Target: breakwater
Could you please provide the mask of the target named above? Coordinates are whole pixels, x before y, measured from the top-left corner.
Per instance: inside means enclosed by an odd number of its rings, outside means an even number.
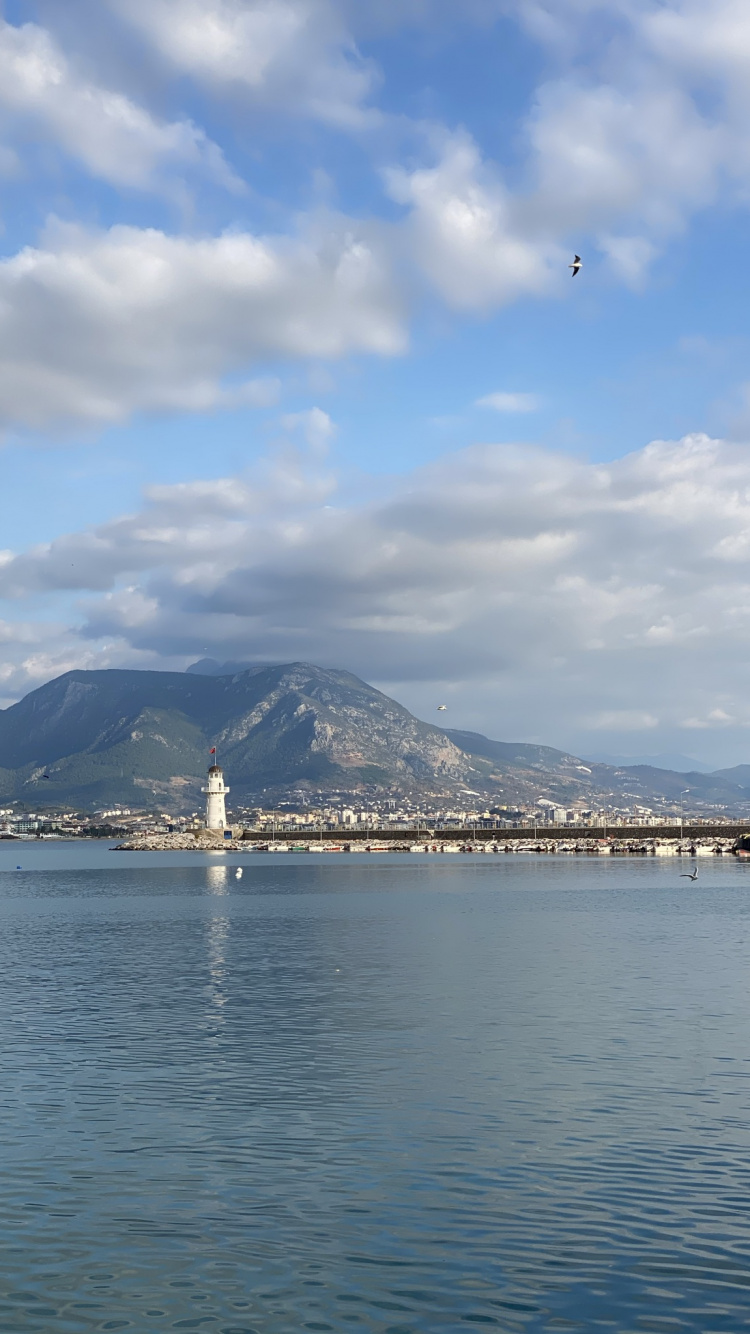
[[[522,837],[507,838],[492,830],[492,836],[476,839],[462,830],[463,837],[437,838],[432,834],[406,840],[398,836],[372,833],[367,837],[337,839],[329,835],[306,840],[293,836],[284,836],[276,839],[243,837],[224,839],[183,834],[139,835],[118,844],[117,851],[193,851],[221,853],[287,852],[307,855],[326,852],[347,853],[364,853],[411,852],[433,854],[459,853],[514,854],[532,853],[541,854],[560,853],[702,857],[734,854],[736,838],[702,833],[701,837],[659,837],[639,838],[622,830],[616,835],[593,837],[569,836],[535,837],[524,830]]]

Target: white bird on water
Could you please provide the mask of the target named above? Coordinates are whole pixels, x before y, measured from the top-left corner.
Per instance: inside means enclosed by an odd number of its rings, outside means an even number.
[[[692,873],[681,873],[679,878],[689,878],[693,881],[697,880],[698,876],[698,870],[697,866],[695,866]]]
[[[576,254],[574,257],[574,262],[568,266],[573,270],[571,277],[575,277],[580,270],[582,266],[582,261],[580,256]]]
[[[242,868],[237,868],[235,874],[235,878],[239,880],[242,876],[243,872]]]
[[[437,711],[446,711],[447,707],[446,705],[442,704],[438,706],[437,707]]]

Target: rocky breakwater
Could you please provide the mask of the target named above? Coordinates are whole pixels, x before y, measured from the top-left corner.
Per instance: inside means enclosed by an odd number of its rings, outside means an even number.
[[[712,837],[700,840],[678,839],[632,839],[611,836],[603,839],[570,839],[530,838],[484,845],[487,850],[509,853],[532,853],[632,855],[641,855],[697,857],[719,855],[730,855],[735,852],[735,840]],[[470,849],[465,846],[463,850],[481,851],[481,846],[473,845]]]
[[[206,832],[138,835],[117,845],[114,851],[281,852],[310,853],[333,852],[372,853],[378,852],[512,854],[572,854],[676,856],[688,858],[734,854],[735,840],[710,837],[702,840],[605,838],[599,839],[558,839],[542,838],[449,842],[401,842],[395,839],[375,839],[355,842],[326,840],[318,843],[295,843],[293,839],[270,841],[251,841],[240,836],[230,839]]]
[[[118,844],[113,851],[232,851],[247,850],[248,845],[237,838],[226,839],[219,835],[212,836],[205,830],[197,835],[193,833],[176,833],[141,835],[136,835]]]

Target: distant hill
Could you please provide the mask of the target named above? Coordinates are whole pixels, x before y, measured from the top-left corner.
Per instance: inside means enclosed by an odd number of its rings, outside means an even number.
[[[494,808],[542,801],[585,805],[678,802],[682,789],[690,787],[690,807],[700,803],[744,813],[750,802],[750,765],[711,774],[677,772],[645,765],[620,767],[591,762],[551,747],[495,741],[474,732],[440,728],[416,719],[407,709],[349,672],[299,663],[274,666],[203,661],[186,673],[117,670],[68,672],[0,713],[0,798],[39,807],[64,805],[94,810],[115,804],[186,812],[200,807],[209,749],[216,746],[235,804],[270,804],[290,796],[310,804],[332,792],[432,797],[467,805],[475,796]]]
[[[664,753],[635,756],[626,756],[607,753],[599,753],[589,757],[586,762],[591,761],[613,767],[647,766],[665,770],[671,770],[683,773],[689,772],[712,773],[712,766],[696,760],[679,752]]]

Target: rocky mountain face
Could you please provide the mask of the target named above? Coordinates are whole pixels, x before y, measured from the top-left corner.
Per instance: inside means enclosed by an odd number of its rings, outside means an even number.
[[[469,775],[470,761],[442,730],[417,720],[402,706],[347,672],[326,670],[305,664],[244,669],[229,676],[131,671],[73,671],[44,686],[0,714],[0,795],[47,805],[64,803],[85,806],[116,804],[193,808],[199,801],[210,746],[216,746],[235,800],[251,801],[301,783],[303,791],[380,786],[402,792],[449,792]]]
[[[216,746],[235,804],[270,804],[292,793],[311,804],[331,791],[440,799],[465,805],[477,798],[500,807],[546,801],[594,805],[679,801],[681,789],[690,788],[692,810],[702,803],[738,813],[750,802],[750,767],[688,775],[646,766],[616,767],[591,763],[549,747],[493,741],[477,733],[440,728],[420,721],[401,705],[349,673],[299,663],[260,667],[202,662],[185,674],[120,670],[68,672],[0,713],[0,800],[18,799],[36,808],[65,805],[95,810],[115,804],[186,812],[199,807],[210,747]]]

